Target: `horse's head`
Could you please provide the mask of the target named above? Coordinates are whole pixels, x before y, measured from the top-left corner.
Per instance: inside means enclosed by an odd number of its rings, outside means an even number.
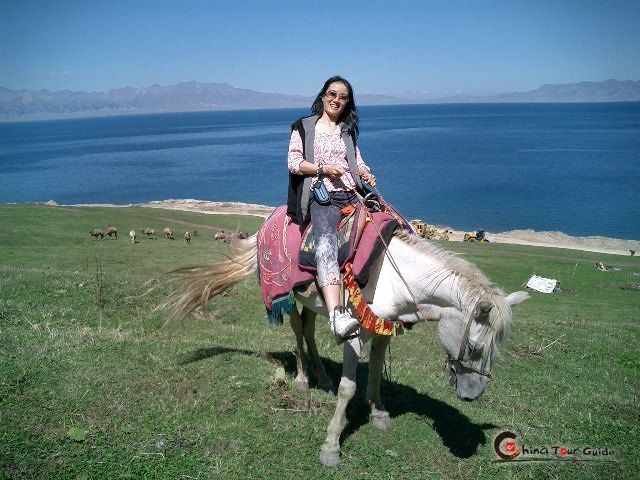
[[[455,308],[446,308],[442,310],[438,331],[438,337],[445,351],[449,369],[449,382],[456,390],[457,395],[462,399],[471,401],[480,397],[485,390],[492,373],[493,362],[497,354],[498,343],[506,340],[511,316],[511,307],[520,303],[529,297],[526,292],[517,292],[505,297],[500,294],[492,294],[485,300],[477,301],[473,308],[461,311]]]
[[[449,382],[456,390],[458,396],[465,400],[474,400],[480,397],[486,388],[491,372],[495,346],[493,339],[489,334],[490,328],[489,315],[494,306],[491,302],[477,302],[473,309],[466,311],[461,311],[454,308],[443,309],[440,319],[438,331],[438,337],[444,349],[449,368]]]

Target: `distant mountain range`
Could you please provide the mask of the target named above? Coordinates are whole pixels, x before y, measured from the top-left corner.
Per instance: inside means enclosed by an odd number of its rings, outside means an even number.
[[[640,81],[622,81],[611,79],[603,82],[592,82],[584,81],[579,83],[565,84],[546,84],[533,91],[523,92],[512,92],[489,96],[468,96],[462,95],[432,100],[428,103],[537,103],[618,102],[640,101]]]
[[[199,83],[194,81],[165,86],[156,85],[142,88],[123,88],[110,90],[106,92],[84,92],[36,90],[11,90],[0,86],[0,121],[7,121],[130,114],[195,111],[283,108],[309,108],[313,98],[304,96],[262,92],[238,88],[222,83]],[[583,82],[572,84],[546,85],[530,92],[513,92],[483,97],[463,95],[423,101],[379,95],[359,94],[357,98],[358,105],[375,105],[411,103],[489,103],[566,102],[615,102],[640,101],[640,81],[628,81],[608,80],[603,82]]]

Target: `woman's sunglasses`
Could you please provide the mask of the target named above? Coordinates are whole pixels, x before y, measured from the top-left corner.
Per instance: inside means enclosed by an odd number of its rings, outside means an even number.
[[[349,100],[349,96],[342,94],[332,90],[325,92],[325,96],[329,98],[330,100],[334,101],[338,101],[343,103],[347,103]]]

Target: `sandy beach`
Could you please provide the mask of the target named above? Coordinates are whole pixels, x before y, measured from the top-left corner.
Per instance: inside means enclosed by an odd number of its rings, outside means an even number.
[[[577,237],[568,235],[562,232],[539,232],[532,230],[514,230],[506,232],[486,232],[497,243],[515,244],[579,250],[608,254],[630,256],[630,250],[636,250],[640,256],[640,241],[617,239],[600,236]],[[189,211],[207,214],[227,214],[250,215],[266,218],[276,207],[238,202],[220,202],[190,199],[168,199],[141,204],[126,205],[104,204],[82,204],[73,206],[87,206],[118,207],[139,206],[151,208],[157,208]],[[465,232],[453,230],[449,235],[451,241],[462,241]],[[47,202],[52,205],[56,202]]]

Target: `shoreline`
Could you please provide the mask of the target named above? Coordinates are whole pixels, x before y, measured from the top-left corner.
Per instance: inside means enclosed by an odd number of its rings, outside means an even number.
[[[513,244],[577,250],[616,255],[630,256],[629,250],[636,250],[640,256],[640,241],[620,239],[601,236],[576,237],[557,231],[537,231],[529,229],[494,233],[487,231],[487,235],[493,238],[496,243]],[[221,202],[191,199],[167,199],[165,200],[123,205],[111,204],[82,204],[60,205],[54,201],[34,203],[40,205],[75,207],[102,207],[121,208],[135,206],[151,208],[188,211],[216,215],[246,215],[267,218],[275,207],[237,202]],[[452,231],[449,235],[451,241],[462,242],[465,232],[438,226],[436,228]]]

